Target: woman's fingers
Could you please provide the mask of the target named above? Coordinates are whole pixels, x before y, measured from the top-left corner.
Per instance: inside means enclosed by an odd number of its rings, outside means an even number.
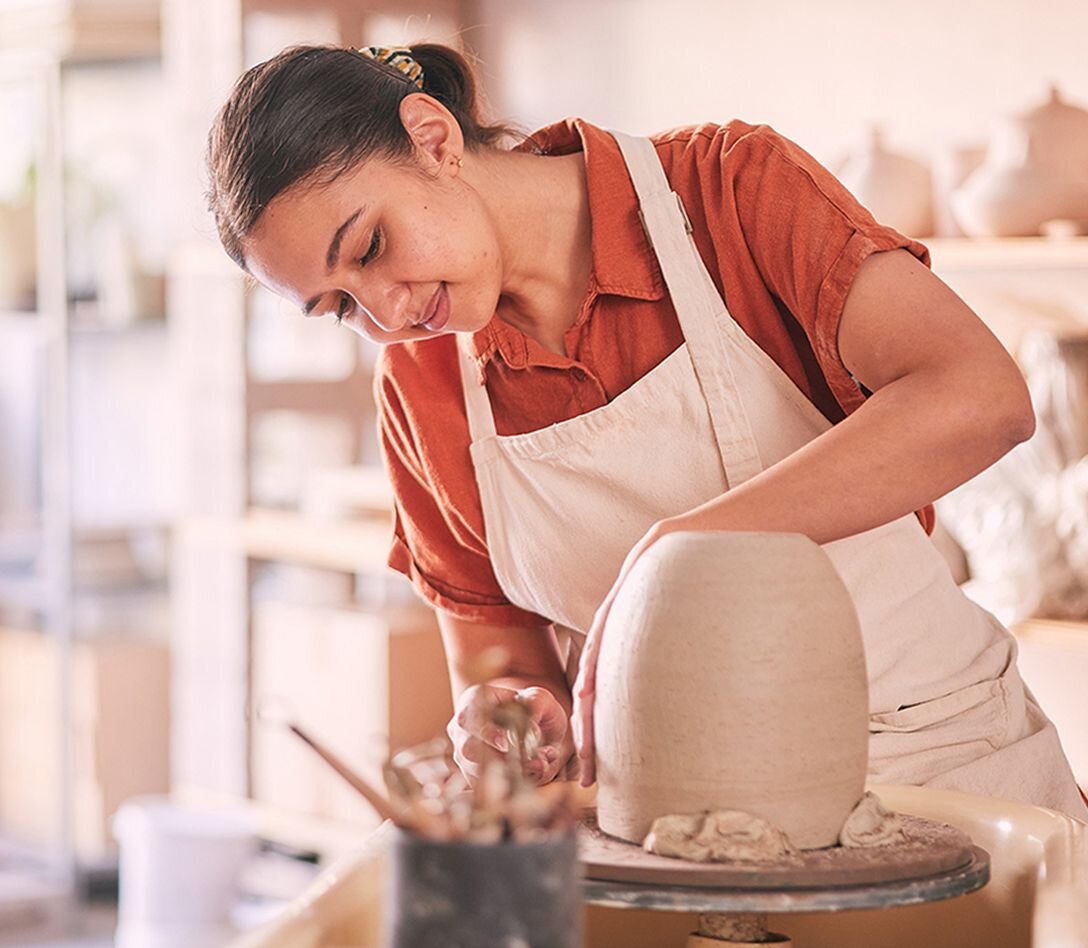
[[[488,755],[509,753],[513,746],[511,736],[506,729],[497,727],[491,722],[495,707],[502,702],[516,698],[528,708],[531,719],[539,730],[541,743],[526,767],[527,776],[538,783],[545,783],[555,778],[570,757],[569,720],[565,708],[548,688],[533,686],[519,690],[482,684],[466,689],[459,699],[456,712],[446,728],[454,749],[454,760],[469,780],[475,781],[482,763]]]
[[[544,745],[558,745],[567,733],[569,725],[568,716],[563,706],[549,690],[538,686],[534,686],[517,691],[518,699],[528,707],[532,719],[539,728]]]
[[[662,524],[656,524],[629,552],[612,587],[595,614],[580,660],[578,675],[573,689],[574,705],[572,720],[579,767],[579,778],[582,786],[589,787],[596,780],[595,755],[594,713],[597,667],[606,623],[612,605],[618,592],[635,563],[645,550],[662,535]]]
[[[579,783],[587,788],[595,781],[594,707],[597,665],[604,628],[612,598],[611,592],[604,605],[597,612],[580,659],[579,671],[574,688],[574,708],[572,717],[579,769]]]
[[[539,784],[545,784],[555,779],[566,762],[558,746],[546,745],[538,749],[537,754],[527,763],[525,771],[527,777]]]
[[[575,699],[575,705],[578,721],[575,732],[581,736],[577,744],[577,752],[579,772],[579,782],[584,787],[592,786],[596,778],[595,767],[595,746],[593,736],[594,721],[593,710],[594,695],[589,691],[584,696]]]
[[[499,689],[484,683],[467,688],[460,697],[456,714],[456,721],[459,727],[470,733],[479,734],[489,727],[493,710],[498,704],[512,693],[509,689]]]

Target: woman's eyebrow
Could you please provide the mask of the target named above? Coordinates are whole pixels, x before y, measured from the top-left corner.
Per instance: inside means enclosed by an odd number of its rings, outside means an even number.
[[[329,245],[326,256],[326,264],[327,272],[332,272],[336,265],[343,240],[347,232],[367,209],[368,205],[363,205],[352,213],[336,230]],[[320,299],[320,293],[306,302],[303,308],[304,315],[309,315]]]
[[[329,246],[326,257],[326,263],[327,271],[331,272],[336,265],[343,239],[346,233],[350,228],[365,211],[368,206],[364,205],[358,209],[345,220],[335,232]]]

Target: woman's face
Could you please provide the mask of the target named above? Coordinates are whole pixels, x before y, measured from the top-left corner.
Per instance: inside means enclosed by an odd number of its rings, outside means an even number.
[[[247,268],[260,283],[298,305],[309,316],[333,315],[367,339],[383,344],[429,338],[447,332],[475,332],[487,324],[494,314],[502,286],[502,260],[494,228],[476,192],[465,184],[453,162],[425,172],[416,167],[374,159],[342,174],[328,186],[297,186],[276,197],[266,208],[245,244]]]

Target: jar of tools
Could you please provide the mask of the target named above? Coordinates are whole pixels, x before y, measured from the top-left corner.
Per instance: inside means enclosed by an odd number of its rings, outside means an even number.
[[[539,747],[542,734],[521,694],[488,706],[486,724],[504,734],[507,751],[490,748],[471,784],[454,762],[452,744],[445,737],[393,753],[384,766],[385,792],[372,785],[297,723],[286,709],[265,706],[258,712],[262,721],[281,723],[309,746],[393,826],[389,884],[386,888],[384,945],[394,948],[578,948],[581,942],[581,896],[576,834],[580,813],[577,785],[566,781],[539,786],[527,775],[529,763]],[[505,652],[494,650],[496,654],[482,656],[466,677],[481,683],[497,678],[506,664]]]
[[[393,837],[387,916],[389,927],[387,942],[394,948],[514,948],[576,948],[581,942],[580,876],[576,840],[577,807],[573,783],[555,783],[539,788],[526,778],[524,764],[531,755],[536,736],[527,711],[514,700],[492,711],[509,737],[510,752],[484,761],[478,779],[471,787],[452,763],[448,742],[441,740],[395,754],[386,765],[386,786],[403,817]]]

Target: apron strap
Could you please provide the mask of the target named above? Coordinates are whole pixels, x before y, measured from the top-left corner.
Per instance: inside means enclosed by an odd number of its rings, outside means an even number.
[[[707,405],[729,487],[735,487],[763,470],[757,443],[733,371],[723,332],[744,332],[734,322],[708,274],[691,236],[692,228],[679,196],[672,190],[650,139],[611,132],[619,145],[640,202],[640,218],[656,256],[688,346],[688,352]]]
[[[491,403],[485,386],[479,378],[478,368],[471,350],[472,346],[472,335],[468,333],[455,333],[460,364],[460,370],[471,442],[475,443],[496,436],[496,431]]]

